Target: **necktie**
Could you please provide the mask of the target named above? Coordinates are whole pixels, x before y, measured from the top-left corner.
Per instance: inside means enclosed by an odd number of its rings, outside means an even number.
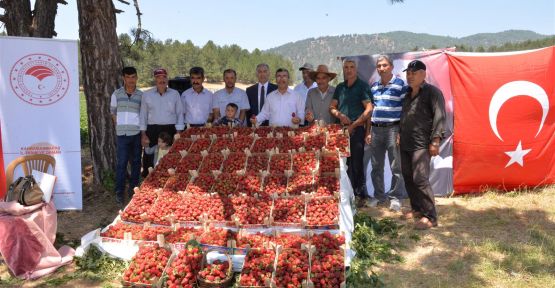
[[[263,84],[261,87],[261,91],[260,95],[261,93],[259,112],[260,112],[264,104],[265,100],[265,88]]]

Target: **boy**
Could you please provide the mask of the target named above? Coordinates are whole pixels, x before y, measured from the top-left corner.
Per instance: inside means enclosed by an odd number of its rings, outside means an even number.
[[[226,105],[225,116],[218,120],[215,124],[217,126],[225,126],[230,125],[234,127],[238,127],[242,126],[242,122],[239,118],[235,118],[236,113],[238,109],[238,105],[234,103],[230,103]]]
[[[158,139],[158,144],[151,147],[145,147],[145,154],[150,155],[154,154],[154,158],[153,160],[154,164],[154,168],[159,162],[161,158],[162,159],[168,152],[171,147],[173,140],[172,136],[167,132],[163,131],[164,132],[160,132]]]

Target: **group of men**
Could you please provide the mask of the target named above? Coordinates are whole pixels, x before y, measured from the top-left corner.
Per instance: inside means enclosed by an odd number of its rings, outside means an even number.
[[[232,68],[223,72],[224,88],[214,93],[203,87],[204,71],[201,67],[194,67],[189,70],[192,87],[181,94],[169,87],[167,70],[160,68],[153,71],[156,87],[143,92],[136,88],[137,74],[133,66],[122,69],[123,86],[112,94],[111,109],[116,126],[117,140],[116,201],[122,206],[128,162],[132,164],[128,194],[132,196],[132,188],[138,184],[141,167],[141,147],[154,145],[162,130],[173,136],[187,127],[201,126],[209,122],[216,122],[225,112],[229,103],[238,108],[235,115],[237,122],[247,126],[260,125],[284,126],[311,125],[316,121],[342,124],[349,134],[351,155],[347,160],[347,172],[359,207],[389,202],[392,210],[400,211],[403,181],[410,199],[411,209],[402,215],[406,218],[416,218],[416,229],[427,229],[437,225],[437,214],[435,208],[433,192],[429,183],[430,157],[439,154],[439,143],[443,139],[445,115],[444,101],[440,90],[425,82],[426,65],[418,60],[413,61],[405,68],[408,85],[393,73],[393,63],[387,55],[377,57],[376,65],[380,80],[370,84],[358,77],[356,60],[347,58],[343,63],[344,81],[334,87],[329,84],[338,74],[329,71],[327,65],[319,65],[316,70],[308,62],[298,69],[302,72],[303,81],[293,89],[289,88],[290,77],[288,69],[278,68],[275,73],[276,84],[270,83],[270,67],[263,63],[256,66],[257,83],[244,90],[234,87],[238,76]],[[384,191],[384,163],[387,152],[393,177],[390,190]],[[370,164],[372,168],[371,178],[374,189],[374,199],[369,199],[366,189],[365,166]],[[153,163],[148,155],[143,155],[143,178]],[[369,146],[365,155],[365,145]]]

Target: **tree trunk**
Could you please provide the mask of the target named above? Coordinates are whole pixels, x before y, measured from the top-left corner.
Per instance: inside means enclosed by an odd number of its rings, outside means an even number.
[[[4,23],[7,31],[8,35],[13,36],[51,38],[56,35],[55,29],[55,20],[57,12],[57,4],[68,4],[63,0],[36,0],[34,10],[31,12],[31,2],[28,0],[2,0],[0,3],[0,7],[4,9],[5,14],[1,16],[0,21]]]
[[[102,183],[107,172],[114,170],[116,161],[115,146],[115,130],[110,113],[110,96],[118,86],[119,72],[121,68],[121,57],[118,48],[118,40],[116,32],[116,18],[114,5],[111,0],[77,0],[78,9],[80,45],[83,82],[87,105],[89,133],[95,183]]]
[[[4,8],[4,15],[2,15],[1,21],[5,24],[6,30],[9,36],[16,36],[29,37],[31,36],[30,29],[32,21],[31,5],[30,1],[16,0],[4,0],[0,2],[0,8]]]
[[[58,3],[67,4],[65,1],[55,0],[36,0],[32,24],[30,28],[32,32],[32,36],[34,37],[51,38],[57,35],[54,29],[55,27],[55,20],[57,12],[57,7]]]

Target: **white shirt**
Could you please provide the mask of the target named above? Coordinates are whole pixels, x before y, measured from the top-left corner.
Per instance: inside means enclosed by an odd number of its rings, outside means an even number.
[[[232,93],[230,95],[225,88],[217,91],[213,94],[212,109],[219,108],[220,116],[224,116],[227,104],[231,103],[235,103],[239,108],[234,118],[239,118],[240,110],[246,110],[250,109],[250,106],[247,95],[245,91],[234,86]]]
[[[276,90],[267,95],[265,104],[260,112],[256,117],[257,123],[260,123],[268,119],[270,125],[281,126],[292,126],[292,113],[295,113],[297,117],[301,119],[301,124],[304,120],[304,102],[301,96],[289,88],[283,95],[277,90]]]
[[[162,125],[175,124],[175,128],[179,131],[184,129],[183,120],[183,108],[178,91],[170,88],[168,88],[161,96],[156,87],[155,87],[143,93],[143,96],[140,109],[140,130],[146,131],[148,125]]]
[[[302,96],[306,99],[307,94],[309,89],[317,87],[317,83],[315,82],[314,81],[310,87],[308,87],[306,86],[304,81],[294,87],[294,91],[298,93],[298,94]]]
[[[192,88],[188,88],[181,96],[181,100],[183,104],[184,114],[184,120],[185,124],[203,124],[207,122],[209,116],[212,111],[212,103],[213,95],[210,91],[203,87],[202,92],[198,93]]]

